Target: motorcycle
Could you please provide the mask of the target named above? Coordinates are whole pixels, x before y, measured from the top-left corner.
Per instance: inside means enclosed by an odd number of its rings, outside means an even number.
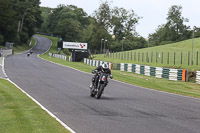
[[[27,57],[31,56],[30,55],[30,52],[27,52]]]
[[[92,97],[96,97],[96,99],[100,99],[102,94],[103,94],[104,89],[106,86],[108,82],[108,74],[105,73],[100,71],[99,72],[95,71],[91,72],[94,74],[96,73],[96,76],[94,80],[96,81],[93,82],[93,86],[90,90],[90,96]],[[109,77],[112,78],[112,76]]]

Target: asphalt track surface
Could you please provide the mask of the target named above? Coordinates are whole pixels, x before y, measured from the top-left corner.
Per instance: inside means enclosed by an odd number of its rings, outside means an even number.
[[[76,132],[79,133],[200,133],[200,100],[156,91],[126,84],[111,80],[110,79],[109,84],[106,88],[101,100],[94,99],[89,96],[89,89],[88,87],[90,83],[92,75],[45,61],[37,57],[37,54],[40,54],[46,51],[50,46],[51,41],[45,38],[36,36],[37,44],[33,49],[33,54],[28,58],[25,53],[17,55],[10,56],[5,59],[5,70],[9,78],[25,91],[38,101],[61,120]]]

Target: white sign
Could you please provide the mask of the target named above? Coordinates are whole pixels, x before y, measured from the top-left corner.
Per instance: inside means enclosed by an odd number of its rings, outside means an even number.
[[[69,42],[63,42],[63,48],[74,49],[87,49],[87,43],[83,43]]]

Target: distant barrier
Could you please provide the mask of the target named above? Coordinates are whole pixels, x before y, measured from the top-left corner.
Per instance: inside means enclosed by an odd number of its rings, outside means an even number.
[[[200,84],[200,71],[197,71],[196,74],[196,83],[199,84]]]
[[[0,49],[0,57],[5,57],[13,54],[13,49]]]
[[[121,64],[117,64],[117,69],[121,71],[124,71],[131,72],[143,75],[149,76],[153,76],[159,78],[164,78],[175,81],[182,81],[186,82],[188,78],[187,77],[188,73],[187,75],[187,70],[185,69],[173,69],[158,67],[154,67],[141,65],[135,64],[131,64],[119,63]]]
[[[110,69],[112,69],[112,63],[101,61],[88,59],[86,58],[84,58],[84,63],[89,65],[92,66],[93,66],[97,67],[104,63],[107,63]]]
[[[49,53],[49,56],[61,59],[66,60],[67,58],[67,56],[66,55],[56,54],[52,53]]]

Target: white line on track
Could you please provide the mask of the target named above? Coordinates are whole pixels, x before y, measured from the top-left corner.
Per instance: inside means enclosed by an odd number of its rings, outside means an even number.
[[[7,77],[7,75],[5,71],[4,66],[5,57],[3,57],[2,62],[2,71],[5,77],[6,79]]]
[[[57,117],[47,109],[35,99],[27,93],[12,81],[8,78],[6,79],[14,85],[25,94],[30,98],[44,110],[51,116],[56,119],[60,124],[61,122],[61,125],[65,127],[67,129],[72,133],[75,133],[75,131],[74,131],[68,126]]]

